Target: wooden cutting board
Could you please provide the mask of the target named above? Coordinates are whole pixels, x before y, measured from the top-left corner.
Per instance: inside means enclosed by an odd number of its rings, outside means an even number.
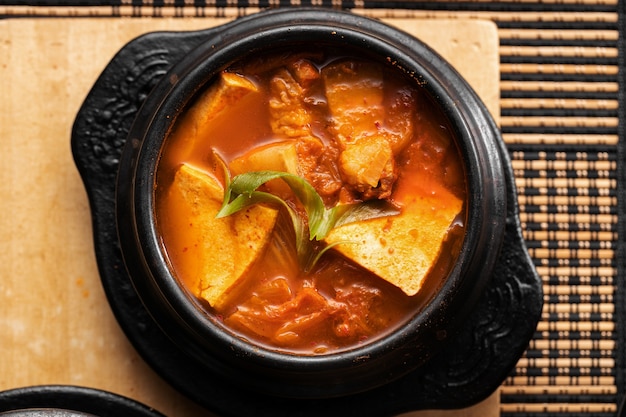
[[[101,389],[129,397],[155,408],[170,417],[205,417],[210,414],[175,391],[146,365],[127,340],[114,318],[101,287],[94,254],[88,201],[70,152],[70,134],[75,115],[93,83],[116,51],[135,36],[154,30],[193,30],[223,24],[226,19],[124,19],[77,19],[21,19],[0,21],[0,137],[3,145],[0,155],[0,246],[0,390],[43,384],[69,384]],[[499,114],[499,71],[498,38],[495,25],[488,21],[389,19],[390,23],[418,36],[451,61],[481,96],[497,121]],[[404,417],[481,416],[499,416],[499,395],[496,393],[482,403],[462,411],[426,411],[409,413]]]

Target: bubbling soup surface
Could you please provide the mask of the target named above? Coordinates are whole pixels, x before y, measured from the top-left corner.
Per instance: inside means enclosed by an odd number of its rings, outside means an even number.
[[[173,274],[205,310],[236,335],[268,348],[294,354],[325,354],[353,348],[386,335],[415,315],[432,297],[455,263],[464,236],[466,189],[464,167],[448,121],[424,90],[394,67],[331,49],[320,48],[309,52],[278,52],[236,63],[217,76],[182,114],[166,141],[158,164],[155,192],[157,225]],[[337,226],[322,239],[307,242],[312,252],[322,254],[311,269],[303,268],[289,211],[279,204],[259,203],[228,216],[217,218],[230,178],[245,172],[281,171],[308,181],[328,208],[382,202],[397,209],[391,214]],[[258,190],[277,196],[307,223],[306,210],[287,183],[279,178],[266,182]]]

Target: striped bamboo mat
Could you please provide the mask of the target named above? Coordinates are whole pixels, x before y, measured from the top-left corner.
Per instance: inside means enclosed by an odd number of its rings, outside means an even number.
[[[503,137],[511,154],[518,189],[522,223],[529,251],[544,282],[545,304],[542,319],[527,351],[501,389],[501,415],[505,417],[542,416],[614,416],[624,391],[625,362],[624,333],[625,308],[624,297],[625,226],[623,193],[624,183],[624,104],[624,22],[626,7],[617,0],[519,0],[496,2],[479,1],[259,0],[104,0],[98,3],[78,0],[36,1],[25,2],[0,0],[0,17],[49,16],[182,16],[218,16],[233,17],[254,12],[267,7],[303,5],[345,8],[373,17],[466,18],[491,19],[497,24],[500,40],[501,125]]]

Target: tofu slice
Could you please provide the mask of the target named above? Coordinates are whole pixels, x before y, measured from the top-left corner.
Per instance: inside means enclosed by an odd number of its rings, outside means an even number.
[[[196,101],[183,117],[182,122],[178,124],[178,128],[173,133],[178,139],[180,152],[185,155],[191,154],[197,140],[201,140],[206,136],[206,132],[211,124],[210,122],[222,111],[251,93],[258,93],[259,89],[253,82],[246,78],[235,73],[223,72],[218,80],[207,89]]]
[[[195,121],[197,129],[200,131],[213,119],[215,114],[223,110],[233,103],[239,100],[244,96],[252,92],[258,92],[258,87],[250,80],[240,75],[233,73],[223,72],[220,77],[219,81],[212,85],[198,100],[191,111],[192,116]]]
[[[174,225],[177,236],[172,250],[177,250],[181,263],[175,266],[195,295],[205,300],[218,310],[226,300],[227,296],[240,282],[245,273],[262,254],[269,241],[278,214],[277,210],[260,205],[255,205],[230,216],[218,219],[216,217],[223,201],[223,189],[220,183],[207,173],[184,163],[177,171],[170,193],[170,203],[176,207],[178,223]]]
[[[339,244],[333,248],[348,258],[401,289],[410,296],[418,293],[439,255],[450,226],[462,209],[463,201],[450,193],[442,189],[437,194],[418,196],[407,202],[401,214],[396,216],[379,218],[344,225],[332,230],[325,240],[329,244]]]

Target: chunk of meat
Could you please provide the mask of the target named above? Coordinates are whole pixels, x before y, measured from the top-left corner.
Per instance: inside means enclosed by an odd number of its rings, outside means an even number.
[[[343,338],[359,338],[371,335],[376,328],[384,328],[386,324],[385,320],[382,315],[377,314],[376,307],[383,303],[383,298],[382,293],[379,289],[367,286],[357,282],[343,288],[337,288],[336,293],[335,304],[342,307],[337,309],[333,315],[333,319],[334,325],[333,330],[336,336]]]
[[[313,111],[307,102],[315,100],[309,100],[309,89],[313,82],[320,78],[319,72],[313,64],[303,58],[290,64],[288,68],[281,68],[275,73],[270,82],[270,124],[274,133],[293,142],[297,156],[297,165],[296,174],[303,177],[313,185],[322,196],[331,196],[337,192],[341,186],[339,175],[333,162],[335,154],[333,149],[326,148],[322,141],[313,134],[312,127],[314,116]]]
[[[362,194],[365,199],[376,198],[382,199],[390,196],[392,191],[392,187],[397,176],[395,169],[395,164],[390,144],[386,140],[375,137],[365,137],[354,143],[349,144],[341,154],[340,159],[340,165],[342,172],[342,176],[347,183],[354,187],[356,191]]]
[[[386,198],[390,195],[397,176],[394,157],[406,147],[413,135],[413,113],[415,109],[415,100],[409,90],[385,87],[384,72],[380,65],[367,62],[343,61],[327,67],[322,71],[326,95],[334,133],[342,148],[342,154],[339,160],[342,177],[351,187],[351,191],[356,192],[359,199]]]
[[[289,67],[295,79],[296,79],[300,86],[307,89],[310,88],[313,83],[320,78],[320,74],[318,69],[312,64],[312,62],[306,59],[298,59],[290,63]]]
[[[207,173],[184,163],[176,173],[173,184],[170,188],[170,203],[176,214],[171,220],[176,236],[174,244],[169,246],[169,250],[179,251],[177,258],[182,260],[176,268],[182,276],[192,277],[194,293],[217,309],[225,302],[228,295],[240,282],[241,277],[262,254],[270,238],[278,214],[277,210],[260,205],[255,205],[229,216],[217,219],[216,215],[220,209],[224,192],[220,183]]]
[[[338,250],[343,255],[401,289],[410,296],[417,294],[440,254],[443,243],[453,222],[462,209],[463,201],[443,188],[438,193],[413,196],[412,200],[406,201],[402,213],[396,216],[373,219],[344,225],[332,230],[325,240],[327,244],[335,244],[334,250]]]

